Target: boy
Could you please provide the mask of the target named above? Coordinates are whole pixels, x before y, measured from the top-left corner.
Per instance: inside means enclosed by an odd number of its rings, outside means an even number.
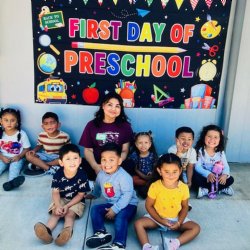
[[[197,159],[197,155],[195,150],[192,146],[194,139],[194,134],[193,130],[189,127],[181,127],[176,130],[175,134],[176,140],[176,144],[171,146],[168,150],[168,153],[173,153],[177,155],[181,160],[183,169],[182,174],[183,180],[188,186],[190,188],[192,184],[192,180],[194,164],[196,163]]]
[[[100,250],[121,250],[125,249],[126,245],[128,222],[133,218],[136,213],[138,201],[134,190],[132,177],[119,165],[122,163],[121,153],[122,151],[121,147],[114,143],[106,143],[101,150],[101,166],[102,170],[98,173],[93,192],[85,197],[88,198],[94,198],[99,197],[101,193],[108,203],[95,205],[91,208],[91,217],[94,234],[86,239],[86,245],[91,248],[96,248]],[[112,238],[111,234],[106,231],[104,224],[105,218],[109,220],[114,220],[115,236],[111,245],[98,247],[109,242]]]
[[[27,168],[24,172],[24,174],[29,175],[39,175],[44,173],[49,174],[54,174],[59,167],[58,158],[58,153],[61,147],[66,144],[70,143],[70,139],[69,135],[59,130],[61,124],[60,123],[57,114],[52,112],[48,112],[43,115],[42,120],[42,128],[45,130],[39,134],[37,142],[37,146],[32,150],[26,153],[26,158],[30,163]],[[38,153],[42,149],[44,150]]]
[[[49,208],[49,212],[52,213],[46,225],[40,222],[36,223],[34,227],[35,233],[38,238],[47,244],[53,242],[52,231],[56,226],[60,218],[64,218],[64,227],[60,233],[55,240],[56,244],[61,246],[68,242],[72,235],[73,231],[73,227],[76,216],[81,217],[83,213],[85,199],[84,201],[85,192],[91,191],[90,190],[86,174],[85,173],[80,166],[81,162],[80,150],[76,145],[72,144],[66,144],[60,149],[59,154],[59,163],[62,168],[57,171],[53,177],[52,186],[52,199],[53,201]]]

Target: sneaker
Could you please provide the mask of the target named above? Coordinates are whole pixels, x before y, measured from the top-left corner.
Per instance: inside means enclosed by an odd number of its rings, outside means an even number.
[[[179,249],[180,245],[180,243],[178,239],[171,239],[164,237],[164,245],[165,249],[170,250],[175,250]]]
[[[17,177],[13,179],[10,181],[6,182],[3,184],[3,188],[5,191],[9,191],[20,186],[24,183],[25,179],[25,177],[23,176],[17,176]]]
[[[36,165],[32,164],[33,163],[28,163],[27,168],[30,170],[36,170]]]
[[[147,243],[143,246],[142,250],[159,250],[159,246],[158,245],[154,246],[148,243]]]
[[[189,202],[188,207],[188,211],[191,211],[192,210],[192,206]]]
[[[95,234],[91,236],[86,239],[86,245],[91,248],[95,248],[107,243],[111,241],[112,237],[111,234],[104,232],[96,232]]]
[[[61,168],[58,166],[51,166],[46,172],[45,170],[45,174],[48,175],[53,175]]]
[[[198,199],[208,195],[208,191],[209,193],[208,189],[200,187],[199,186],[198,193],[197,197]]]
[[[230,185],[229,187],[222,189],[221,192],[222,193],[226,194],[231,196],[234,195],[234,191],[232,187]]]
[[[23,175],[29,177],[33,177],[45,175],[45,171],[42,169],[38,169],[32,170],[28,168],[27,168],[23,170],[22,173]]]
[[[113,244],[107,246],[103,246],[96,249],[98,250],[125,250],[124,246],[121,245],[116,243],[113,243]]]
[[[49,228],[44,224],[40,222],[39,222],[35,224],[34,229],[36,235],[42,242],[46,244],[50,244],[53,240],[52,234],[50,228]]]

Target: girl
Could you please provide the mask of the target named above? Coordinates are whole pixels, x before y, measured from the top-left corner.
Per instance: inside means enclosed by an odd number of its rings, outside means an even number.
[[[1,123],[0,132],[0,176],[9,166],[9,181],[3,184],[3,187],[6,192],[22,185],[25,179],[24,176],[19,176],[20,171],[23,165],[24,157],[26,152],[30,149],[30,143],[28,138],[25,132],[21,128],[21,124],[20,111],[8,108],[6,109],[2,109],[0,113],[0,125]]]
[[[234,180],[232,176],[230,176],[230,171],[229,167],[224,151],[224,137],[221,128],[215,125],[209,125],[204,127],[202,131],[195,147],[198,156],[198,160],[196,164],[193,178],[193,182],[195,186],[199,187],[198,192],[197,198],[200,198],[204,196],[209,195],[210,198],[214,198],[214,197],[211,184],[216,184],[218,189],[214,191],[220,191],[228,195],[233,195],[234,192],[231,186],[233,184]],[[213,171],[213,167],[219,164],[222,165],[222,173],[216,179],[216,175]]]
[[[157,155],[153,142],[152,135],[152,131],[147,131],[149,132],[140,132],[135,135],[135,141],[131,152],[132,152],[129,157],[133,162],[135,171],[135,175],[133,175],[133,183],[139,194],[141,196],[146,199],[148,188],[147,182],[148,184],[151,179],[152,179],[152,175],[155,163],[156,163],[157,159]]]
[[[159,177],[157,181],[151,184],[146,201],[145,206],[148,213],[142,218],[138,219],[135,223],[135,229],[143,250],[155,250],[159,249],[159,246],[152,246],[149,242],[146,229],[150,229],[159,228],[164,231],[171,230],[181,231],[181,235],[175,239],[164,238],[164,246],[169,250],[176,250],[182,245],[194,239],[200,233],[200,226],[186,217],[188,212],[188,207],[189,191],[188,186],[179,180],[182,170],[182,166],[179,157],[171,153],[162,155],[159,159],[156,166],[156,171]]]

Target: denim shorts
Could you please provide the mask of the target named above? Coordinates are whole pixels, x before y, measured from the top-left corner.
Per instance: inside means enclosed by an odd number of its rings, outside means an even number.
[[[147,213],[147,214],[144,215],[144,217],[146,217],[152,220],[158,225],[159,225],[159,228],[158,229],[162,231],[167,231],[171,230],[170,228],[161,224],[155,220],[150,216],[151,215]],[[178,221],[178,217],[174,217],[176,218],[164,218],[167,220],[171,223],[172,221],[172,223],[176,223]],[[186,217],[183,222],[184,223],[191,221],[190,219]]]
[[[59,155],[57,154],[49,154],[44,151],[40,152],[37,152],[36,154],[42,161],[46,162],[50,162],[59,158]]]

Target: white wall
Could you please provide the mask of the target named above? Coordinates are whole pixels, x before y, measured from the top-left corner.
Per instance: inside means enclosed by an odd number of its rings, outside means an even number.
[[[228,139],[227,156],[230,161],[237,162],[250,162],[250,100],[250,63],[249,65],[250,57],[250,34],[249,30],[250,24],[250,15],[247,13],[250,13],[250,1],[246,1],[245,15],[244,19],[242,36],[239,53],[238,64],[234,66],[237,67],[235,82],[234,92],[230,117],[228,135]]]
[[[62,125],[62,129],[70,134],[74,143],[78,143],[79,138],[86,123],[93,118],[93,114],[97,109],[97,107],[69,105],[35,104],[34,99],[33,68],[33,55],[31,5],[31,1],[11,0],[1,0],[0,17],[0,78],[0,106],[14,106],[19,108],[22,112],[23,126],[34,145],[37,135],[41,128],[41,116],[47,111],[53,111],[59,114]],[[127,109],[126,112],[131,120],[134,131],[147,130],[152,130],[154,134],[155,143],[159,153],[166,152],[167,148],[174,142],[174,133],[176,128],[183,125],[189,126],[193,128],[197,135],[203,125],[218,122],[218,112],[215,110],[178,110],[156,109]],[[220,89],[224,89],[223,88],[224,81]]]

